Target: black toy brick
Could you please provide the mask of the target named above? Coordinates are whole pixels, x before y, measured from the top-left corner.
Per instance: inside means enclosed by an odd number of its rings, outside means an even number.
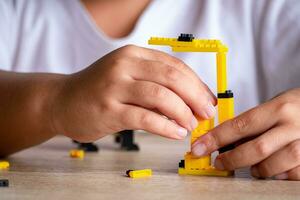
[[[185,34],[181,33],[177,40],[177,41],[192,42],[194,38],[193,34]]]
[[[0,179],[0,187],[9,187],[9,180],[7,179]]]

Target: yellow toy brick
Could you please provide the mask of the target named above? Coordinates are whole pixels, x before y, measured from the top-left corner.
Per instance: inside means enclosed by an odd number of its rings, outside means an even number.
[[[223,44],[220,40],[194,39],[193,34],[182,34],[177,38],[151,37],[147,43],[154,45],[161,45],[170,46],[174,52],[212,52],[216,53],[217,79],[218,105],[218,122],[221,123],[225,121],[234,117],[234,106],[233,93],[227,89],[226,64],[226,54],[228,50],[227,46]],[[234,173],[230,171],[220,170],[215,169],[211,164],[211,156],[206,156],[199,158],[194,158],[191,154],[191,152],[186,152],[184,159],[179,164],[178,173],[182,175],[197,175],[220,176],[229,176]],[[202,120],[198,119],[199,123],[198,127],[192,131],[191,136],[191,145],[201,136],[205,134],[214,127],[214,119],[208,120]]]
[[[10,163],[6,161],[0,161],[0,170],[3,169],[8,169],[10,167]]]
[[[199,122],[197,127],[191,132],[191,144],[197,139],[201,136],[205,134],[211,129],[214,127],[214,119],[208,120],[200,120],[197,116],[198,122]]]
[[[234,99],[232,95],[234,95],[233,94],[229,92],[231,91],[227,91],[227,95],[225,92],[222,97],[222,95],[219,95],[218,98],[218,111],[219,109],[218,116],[218,120],[219,124],[224,122],[225,121],[234,117]]]
[[[207,167],[209,168],[200,169],[196,169],[196,170],[191,169],[179,168],[178,170],[178,174],[183,175],[194,175],[211,176],[222,176],[220,177],[232,176],[233,174],[233,172],[232,171],[218,170],[211,166]]]
[[[206,156],[199,158],[194,158],[190,152],[187,152],[185,155],[184,159],[185,163],[185,169],[195,170],[204,169],[210,167],[211,157],[212,156]]]
[[[127,170],[126,173],[128,177],[133,178],[142,178],[151,177],[152,175],[152,170],[150,169],[145,169],[141,170]]]
[[[71,150],[70,153],[70,157],[74,158],[78,158],[83,159],[85,154],[86,153],[82,150],[74,149],[75,150]]]

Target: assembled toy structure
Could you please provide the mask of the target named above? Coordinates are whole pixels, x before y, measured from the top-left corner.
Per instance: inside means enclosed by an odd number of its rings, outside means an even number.
[[[171,38],[151,37],[148,42],[149,44],[154,45],[161,45],[170,46],[174,52],[215,52],[216,54],[217,75],[218,117],[218,122],[221,123],[225,121],[234,117],[234,104],[233,93],[227,89],[226,64],[226,55],[228,48],[219,40],[212,40],[194,39],[193,34],[182,34],[177,38]],[[191,152],[187,152],[184,157],[184,160],[180,160],[179,166],[178,173],[182,175],[197,175],[220,176],[229,176],[233,174],[231,171],[219,170],[215,168],[211,165],[211,155],[198,158],[192,156]],[[192,145],[193,142],[202,135],[206,134],[208,131],[214,127],[214,119],[208,120],[202,120],[198,117],[199,124],[197,128],[192,131],[190,144]]]

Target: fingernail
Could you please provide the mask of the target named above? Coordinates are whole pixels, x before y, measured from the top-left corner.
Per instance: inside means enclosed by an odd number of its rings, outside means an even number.
[[[177,134],[181,137],[186,137],[188,133],[187,129],[183,128],[184,127],[179,127],[178,129],[178,133]]]
[[[203,156],[204,156],[207,150],[206,146],[202,143],[199,143],[197,144],[192,147],[192,151],[193,155],[198,157]]]
[[[260,176],[259,172],[257,168],[258,167],[252,167],[251,169],[251,173],[253,177],[259,178]]]
[[[190,131],[193,131],[196,127],[197,129],[198,123],[198,121],[194,115],[192,119],[191,126],[192,130]]]
[[[223,164],[220,159],[217,158],[215,161],[215,167],[220,170],[224,170],[225,169]]]
[[[288,179],[288,174],[287,173],[283,173],[278,175],[277,176],[276,174],[275,179],[280,180],[284,180]]]
[[[204,111],[206,115],[207,119],[213,118],[215,116],[216,110],[214,106],[213,106],[211,102],[210,101]]]

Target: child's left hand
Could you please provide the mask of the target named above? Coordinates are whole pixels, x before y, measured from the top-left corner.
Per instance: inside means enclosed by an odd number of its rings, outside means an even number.
[[[221,147],[225,146],[229,144],[246,140],[246,142],[241,143],[234,149],[221,154],[216,158],[215,165],[218,169],[223,169],[232,170],[244,167],[251,166],[251,172],[253,176],[262,178],[271,177],[275,177],[275,179],[279,179],[300,180],[300,87],[286,92],[257,107],[250,110],[231,120],[225,122],[213,129],[193,143],[192,147],[192,151],[195,156],[202,156],[217,150]]]

